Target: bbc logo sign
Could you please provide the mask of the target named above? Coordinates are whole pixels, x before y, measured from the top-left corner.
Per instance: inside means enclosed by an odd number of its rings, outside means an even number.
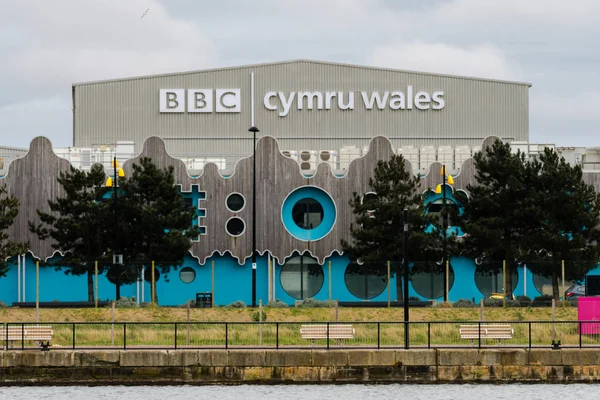
[[[187,111],[189,113],[211,113],[214,111],[218,113],[239,113],[241,109],[241,89],[160,89],[160,113],[183,113]]]

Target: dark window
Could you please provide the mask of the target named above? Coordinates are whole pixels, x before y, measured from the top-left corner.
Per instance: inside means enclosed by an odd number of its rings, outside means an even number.
[[[245,203],[243,196],[237,193],[231,193],[227,198],[226,203],[227,207],[230,211],[235,212],[241,211],[244,207]]]
[[[444,279],[446,268],[445,262],[439,266],[436,262],[429,263],[425,263],[421,265],[417,262],[412,268],[414,271],[411,276],[411,280],[413,288],[421,297],[428,299],[436,299],[444,296],[445,288]],[[448,291],[451,291],[454,281],[454,272],[452,267],[450,264],[448,274]]]
[[[371,299],[381,294],[385,289],[387,285],[387,268],[386,264],[380,263],[367,263],[360,265],[356,262],[352,262],[347,267],[344,275],[344,279],[347,289],[355,296],[361,299]]]
[[[293,206],[292,213],[292,217],[294,221],[300,228],[308,230],[313,229],[320,225],[323,219],[324,210],[321,204],[317,201],[310,198],[305,198],[300,200]]]
[[[287,261],[282,268],[280,275],[280,280],[283,290],[290,296],[299,300],[313,297],[319,292],[323,284],[324,276],[322,268],[315,259],[307,256],[297,256]]]
[[[480,292],[486,297],[490,296],[493,293],[502,293],[504,290],[503,284],[504,280],[502,269],[502,261],[496,263],[492,262],[478,265],[475,271],[475,283]],[[516,265],[512,270],[512,291],[516,288],[518,281],[518,275]]]
[[[428,205],[427,210],[427,214],[439,220],[439,225],[442,226],[445,224],[442,218],[442,210],[444,206],[443,199],[438,199]],[[451,217],[454,210],[457,212],[458,208],[456,204],[452,201],[446,198],[446,204],[448,216],[447,217],[448,221],[446,226],[453,226],[452,223]]]
[[[239,236],[244,232],[245,228],[245,224],[243,220],[237,217],[233,217],[228,220],[226,224],[226,230],[229,235],[234,236]]]

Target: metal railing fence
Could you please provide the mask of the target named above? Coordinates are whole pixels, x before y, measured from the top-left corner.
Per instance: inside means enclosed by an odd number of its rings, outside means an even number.
[[[86,322],[0,323],[0,340],[3,350],[40,350],[40,344],[51,343],[45,350],[108,349],[120,350],[139,349],[367,349],[428,348],[585,348],[600,347],[600,321],[487,321],[483,322],[463,321],[432,321],[428,322],[171,322]],[[319,337],[303,337],[301,330],[311,327],[321,333]],[[347,329],[350,324],[352,330],[351,339],[347,336],[340,338],[341,324]],[[409,330],[409,343],[404,343],[405,329]],[[499,327],[505,332],[499,335],[493,331]],[[51,338],[43,337],[50,330]],[[507,329],[511,334],[505,336]]]

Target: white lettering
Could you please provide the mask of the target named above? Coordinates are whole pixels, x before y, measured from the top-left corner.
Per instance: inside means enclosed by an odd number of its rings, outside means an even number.
[[[187,111],[191,113],[204,113],[213,111],[213,89],[189,89],[187,93]]]
[[[348,92],[348,101],[345,105],[344,102],[344,93],[342,92],[338,92],[338,107],[342,110],[353,110],[354,108],[354,92]]]
[[[412,110],[413,106],[413,90],[412,86],[408,86],[407,88],[407,92],[406,96],[407,100],[407,109]]]
[[[265,95],[264,100],[264,106],[269,110],[273,110],[271,111],[277,110],[277,106],[272,104],[270,100],[272,98],[277,96],[277,92],[269,92]]]
[[[298,92],[297,97],[298,98],[297,102],[297,106],[298,110],[303,110],[303,99],[307,97],[307,109],[312,111],[315,97],[317,100],[317,109],[322,110],[323,108],[323,97],[321,92]]]
[[[296,92],[291,92],[288,98],[286,100],[284,93],[282,92],[278,92],[278,94],[280,101],[283,106],[283,111],[279,113],[279,117],[283,117],[287,116],[291,108],[293,101],[294,97],[296,94]]]
[[[405,98],[404,93],[400,92],[393,92],[391,93],[390,104],[390,108],[394,110],[403,109],[405,109]]]
[[[216,89],[216,112],[227,113],[235,113],[240,112],[241,106],[240,97],[240,89]]]
[[[434,103],[432,107],[435,110],[443,109],[445,105],[445,102],[443,98],[444,92],[437,91],[439,92],[434,92],[432,96],[432,99]]]
[[[325,109],[330,110],[331,108],[331,101],[335,96],[336,98],[336,92],[326,92],[325,103]]]
[[[390,92],[384,92],[383,99],[378,92],[373,92],[370,98],[367,97],[367,92],[361,92],[361,95],[366,108],[370,110],[372,109],[375,102],[377,103],[377,107],[381,110],[384,109],[387,104],[387,100]]]
[[[422,110],[426,110],[430,107],[429,103],[431,99],[430,98],[429,94],[426,92],[418,92],[415,97],[415,105],[418,109]]]
[[[160,112],[167,113],[180,113],[185,111],[185,89],[161,89],[159,92],[159,108]]]

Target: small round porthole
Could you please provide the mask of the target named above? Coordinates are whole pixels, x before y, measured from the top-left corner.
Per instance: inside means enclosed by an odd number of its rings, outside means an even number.
[[[245,200],[243,196],[241,194],[237,193],[232,193],[227,197],[226,201],[226,205],[229,211],[234,212],[238,212],[242,210],[244,208],[245,204]]]
[[[184,283],[188,284],[193,282],[194,281],[196,277],[196,273],[193,268],[189,267],[185,267],[180,270],[179,274],[180,280]]]
[[[228,234],[232,236],[237,237],[243,234],[245,230],[245,225],[244,221],[240,218],[236,217],[233,217],[226,221],[226,227],[225,227]]]

